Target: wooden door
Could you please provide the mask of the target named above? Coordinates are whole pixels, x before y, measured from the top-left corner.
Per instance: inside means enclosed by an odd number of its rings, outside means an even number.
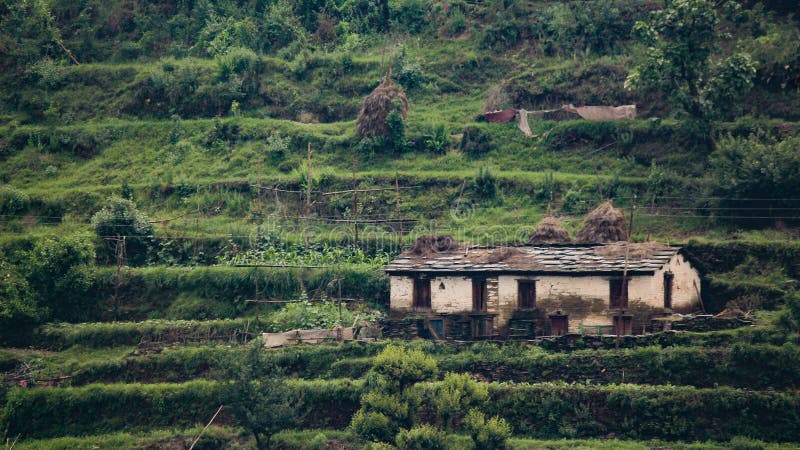
[[[480,312],[487,312],[487,292],[486,279],[473,279],[472,282],[473,311]]]
[[[426,278],[414,278],[413,299],[413,308],[416,310],[431,310],[431,297],[430,280]]]

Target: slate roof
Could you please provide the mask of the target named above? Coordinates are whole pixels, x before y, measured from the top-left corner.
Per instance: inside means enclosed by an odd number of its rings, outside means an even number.
[[[470,273],[530,273],[583,275],[598,274],[621,274],[625,269],[625,255],[628,254],[627,271],[632,274],[651,274],[665,265],[679,251],[679,247],[651,243],[633,244],[627,249],[625,243],[566,246],[562,245],[532,245],[516,247],[464,247],[454,250],[417,255],[409,251],[404,252],[386,266],[385,271],[390,274],[415,273],[419,272],[445,274]]]

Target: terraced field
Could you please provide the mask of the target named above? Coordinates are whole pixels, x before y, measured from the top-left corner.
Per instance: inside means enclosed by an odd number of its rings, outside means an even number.
[[[699,0],[530,1],[327,0],[249,1],[8,1],[0,1],[0,406],[3,449],[190,448],[476,448],[556,449],[561,448],[796,448],[800,439],[800,318],[798,221],[800,217],[800,26],[782,2],[737,2],[729,8]],[[444,234],[472,244],[524,244],[539,219],[555,214],[574,235],[588,211],[609,198],[627,214],[632,240],[680,243],[701,275],[704,312],[742,311],[754,325],[723,331],[661,333],[621,339],[581,336],[520,342],[364,341],[258,351],[260,332],[362,323],[388,314],[389,282],[381,267],[421,235]],[[636,21],[655,22],[658,11],[689,3],[714,17],[708,58],[697,65],[719,84],[734,83],[724,102],[708,94],[709,117],[695,117],[666,86],[633,89],[627,81],[654,46],[636,33]],[[406,94],[410,109],[388,136],[358,135],[355,124],[364,100],[388,73]],[[563,105],[637,105],[637,119],[593,122],[558,110]],[[484,109],[557,110],[530,116],[530,139],[512,123],[487,123]],[[738,85],[723,62],[739,51],[755,63],[753,75]],[[253,434],[253,423],[275,421],[269,433]]]

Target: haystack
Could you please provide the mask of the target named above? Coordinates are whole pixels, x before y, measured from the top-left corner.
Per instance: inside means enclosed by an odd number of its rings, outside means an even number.
[[[541,220],[530,236],[528,242],[530,244],[540,244],[563,243],[571,242],[571,238],[559,219],[551,216],[548,216]]]
[[[613,207],[612,202],[610,200],[601,204],[587,215],[584,221],[582,229],[577,233],[577,241],[581,243],[603,243],[623,241],[628,239],[628,227],[622,210]]]
[[[507,91],[506,85],[502,84],[498,84],[491,88],[488,94],[482,110],[482,114],[503,109],[511,103]]]
[[[458,245],[452,237],[448,235],[423,235],[416,240],[410,249],[411,253],[418,255],[424,255],[458,249]]]
[[[358,134],[363,135],[377,134],[382,135],[388,134],[386,120],[390,113],[397,110],[405,120],[409,105],[406,95],[402,88],[391,81],[391,70],[379,85],[364,99],[364,103],[356,121],[356,130]]]
[[[626,257],[630,260],[640,260],[651,257],[661,251],[669,250],[670,246],[664,243],[652,242],[635,243],[621,242],[617,242],[595,248],[595,254],[608,258],[619,258]]]
[[[491,264],[495,264],[506,260],[514,256],[522,254],[521,250],[515,247],[500,247],[493,250],[487,258],[487,262]]]

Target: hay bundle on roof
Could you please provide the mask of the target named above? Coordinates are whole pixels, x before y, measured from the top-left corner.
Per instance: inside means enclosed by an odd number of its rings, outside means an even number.
[[[530,236],[528,242],[530,244],[561,243],[567,243],[572,241],[566,229],[562,225],[560,220],[552,216],[548,216],[541,220]]]
[[[413,254],[420,255],[424,255],[458,249],[458,245],[450,235],[422,235],[415,241],[410,250]]]
[[[388,134],[386,120],[390,113],[397,110],[405,120],[409,104],[405,93],[401,87],[393,83],[391,79],[391,70],[379,85],[364,99],[364,103],[356,121],[356,130],[358,134],[363,135],[375,134],[384,135]]]
[[[628,231],[627,224],[622,210],[613,207],[612,202],[609,200],[601,204],[587,215],[584,221],[582,229],[578,232],[577,241],[583,243],[603,243],[623,241],[628,239]]]
[[[522,254],[521,250],[515,247],[500,247],[491,251],[487,259],[487,263],[493,264],[501,262],[505,260],[514,256]]]
[[[623,242],[617,242],[595,248],[595,252],[598,256],[619,258],[626,257],[630,260],[639,260],[651,257],[658,252],[670,249],[669,245],[656,242],[630,243]]]

